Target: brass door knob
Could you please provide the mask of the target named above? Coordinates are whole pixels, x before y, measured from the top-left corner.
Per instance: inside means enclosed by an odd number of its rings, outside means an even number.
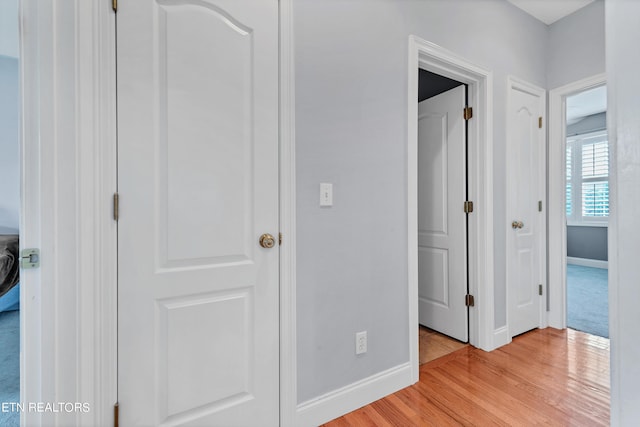
[[[271,234],[266,233],[262,235],[261,235],[259,239],[259,242],[262,247],[268,249],[273,248],[275,245],[275,239]]]
[[[523,228],[524,225],[522,221],[513,221],[512,224],[511,223],[513,229],[519,229]]]

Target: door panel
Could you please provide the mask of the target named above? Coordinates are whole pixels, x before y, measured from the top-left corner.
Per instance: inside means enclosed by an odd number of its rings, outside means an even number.
[[[508,169],[509,242],[507,257],[507,283],[509,299],[509,329],[512,337],[540,326],[541,298],[538,291],[538,286],[543,283],[544,214],[538,211],[538,202],[545,200],[544,167],[544,131],[539,126],[539,119],[543,114],[544,90],[542,93],[517,86],[511,86],[510,93],[509,120]],[[522,225],[515,228],[511,225],[511,221],[520,221]]]
[[[161,213],[162,247],[164,261],[174,265],[199,263],[204,264],[250,259],[250,253],[254,241],[251,237],[251,193],[252,172],[250,164],[253,152],[252,121],[253,83],[251,79],[251,52],[253,35],[251,31],[217,7],[206,3],[200,6],[163,1],[158,9],[158,60],[160,68],[158,87],[159,111],[159,162],[167,168],[157,168],[160,175]],[[211,197],[194,196],[194,190]],[[189,140],[190,150],[184,148],[184,140]],[[226,177],[226,181],[217,180],[218,175]]]
[[[163,416],[170,417],[208,404],[214,409],[216,405],[234,403],[250,397],[246,385],[250,379],[248,364],[252,357],[250,353],[251,339],[249,332],[249,314],[252,296],[248,290],[240,289],[230,294],[218,293],[184,299],[174,298],[157,301],[159,335],[157,353],[159,357],[160,387],[168,393],[165,398],[168,406]],[[198,323],[205,325],[224,325],[224,327],[193,328],[193,319],[198,319]],[[220,349],[220,343],[225,343],[225,349]],[[219,369],[223,365],[225,369]]]
[[[278,234],[278,1],[138,0],[120,3],[118,13],[118,182],[120,197],[118,315],[118,376],[121,425],[277,426],[279,421],[279,373],[278,248],[261,248],[257,242],[261,233]]]
[[[419,103],[418,114],[418,227],[419,297],[419,320],[421,324],[462,341],[468,341],[468,310],[464,303],[467,287],[466,215],[463,210],[466,193],[466,145],[465,125],[462,113],[465,103],[465,87],[461,86]]]

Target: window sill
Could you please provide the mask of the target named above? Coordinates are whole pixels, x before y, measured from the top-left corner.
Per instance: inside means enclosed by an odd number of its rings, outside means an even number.
[[[567,221],[566,225],[568,226],[575,227],[597,227],[608,228],[608,221],[606,222],[595,222],[597,221],[589,222],[584,222],[586,221],[579,222]]]

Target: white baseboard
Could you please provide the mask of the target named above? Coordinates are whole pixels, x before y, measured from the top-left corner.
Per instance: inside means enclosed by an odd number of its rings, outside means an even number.
[[[508,344],[512,341],[509,332],[507,325],[502,327],[494,330],[493,333],[493,350]]]
[[[582,266],[591,267],[595,268],[608,269],[608,261],[597,260],[581,258],[571,257],[567,257],[567,264],[579,265]]]
[[[413,384],[411,364],[409,362],[379,373],[298,405],[296,411],[296,426],[317,426],[339,417]]]

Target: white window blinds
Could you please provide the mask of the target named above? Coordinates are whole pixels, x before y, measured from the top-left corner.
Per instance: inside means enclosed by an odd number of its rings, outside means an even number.
[[[605,131],[570,138],[567,140],[566,155],[566,212],[568,223],[578,224],[583,223],[601,223],[607,220],[609,213],[609,187],[608,183],[609,169],[609,154],[607,136]]]

